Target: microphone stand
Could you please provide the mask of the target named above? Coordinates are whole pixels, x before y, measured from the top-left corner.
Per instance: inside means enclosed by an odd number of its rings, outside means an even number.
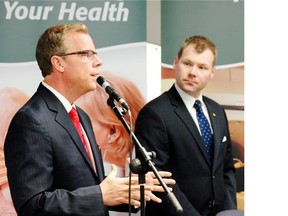
[[[167,196],[175,208],[179,216],[183,211],[183,209],[179,202],[175,196],[169,189],[168,187],[163,180],[156,168],[153,162],[151,157],[156,157],[156,154],[153,152],[147,152],[145,148],[141,145],[139,141],[133,132],[123,116],[123,114],[114,102],[114,100],[109,94],[109,97],[106,103],[110,106],[124,126],[128,133],[132,135],[132,138],[137,148],[143,159],[143,163],[138,159],[133,160],[130,164],[131,171],[139,174],[140,193],[141,211],[141,216],[145,216],[145,200],[144,193],[145,175],[149,169],[153,171],[154,174],[160,183],[167,195]],[[125,111],[124,114],[126,113]]]

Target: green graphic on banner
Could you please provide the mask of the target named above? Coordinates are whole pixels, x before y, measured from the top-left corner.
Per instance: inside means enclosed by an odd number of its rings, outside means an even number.
[[[136,0],[130,1],[126,0],[94,1],[89,0],[77,1],[45,1],[31,0],[29,1],[0,1],[0,26],[1,32],[0,36],[1,50],[5,50],[5,52],[0,52],[0,63],[24,62],[31,61],[35,61],[34,53],[35,51],[35,41],[37,41],[40,35],[47,27],[58,24],[67,23],[81,22],[87,25],[93,38],[96,42],[96,48],[107,47],[122,44],[146,41],[146,0]]]
[[[244,0],[207,0],[173,1],[163,0],[161,3],[161,35],[162,57],[162,62],[171,65],[176,54],[183,40],[189,36],[197,34],[208,36],[211,40],[215,42],[218,49],[218,54],[217,65],[235,64],[244,62]]]

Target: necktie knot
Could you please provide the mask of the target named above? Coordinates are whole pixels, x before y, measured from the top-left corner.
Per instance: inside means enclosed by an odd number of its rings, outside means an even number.
[[[194,104],[194,108],[196,109],[197,113],[198,111],[203,112],[201,107],[201,103],[200,100],[196,100]]]
[[[79,117],[77,110],[73,107],[72,108],[69,113],[69,115],[79,135],[84,145],[85,147],[86,145],[86,141],[84,135],[84,133],[82,129]]]
[[[80,121],[77,111],[73,106],[69,113],[69,115],[71,119],[73,122],[74,124],[74,122],[79,123],[80,123]]]

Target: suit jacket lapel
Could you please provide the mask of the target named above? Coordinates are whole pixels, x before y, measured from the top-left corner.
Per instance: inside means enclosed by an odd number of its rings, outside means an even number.
[[[38,90],[38,91],[43,97],[46,102],[48,107],[51,111],[55,112],[55,121],[59,123],[62,127],[66,129],[66,130],[69,134],[80,152],[84,159],[87,163],[92,171],[96,174],[94,171],[89,158],[82,143],[81,139],[79,136],[77,131],[66,110],[62,104],[54,94],[47,89],[41,84],[40,83]],[[89,131],[89,135],[87,134],[89,141],[91,140],[91,135]],[[92,148],[94,143],[92,141],[91,143],[90,143]],[[90,127],[85,126],[85,130],[86,129]],[[92,151],[95,152],[94,148]],[[95,163],[97,163],[96,161],[95,159]],[[104,172],[100,172],[101,174]],[[84,125],[86,124],[85,122]]]
[[[202,139],[201,134],[200,134],[195,122],[194,121],[181,98],[176,89],[173,85],[169,91],[169,94],[171,94],[170,100],[172,105],[175,106],[175,110],[174,111],[179,117],[190,132],[191,135],[195,142],[198,146],[203,156],[206,160],[209,165],[211,165],[211,162],[206,152]]]
[[[86,133],[87,137],[89,140],[93,155],[97,171],[98,176],[101,182],[104,178],[104,169],[103,165],[102,156],[99,148],[96,141],[93,130],[92,129],[88,119],[86,119],[82,113],[82,110],[78,108],[77,109],[79,112],[81,123]],[[86,158],[90,161],[88,158],[88,157]],[[86,153],[85,155],[87,155]]]

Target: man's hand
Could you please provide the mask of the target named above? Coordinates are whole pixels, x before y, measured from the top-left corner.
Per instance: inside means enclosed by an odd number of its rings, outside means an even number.
[[[117,167],[113,164],[112,163],[111,171],[109,175],[100,183],[100,188],[101,188],[104,205],[111,206],[113,206],[123,204],[129,204],[129,178],[127,177],[116,177],[117,171]],[[134,175],[131,179],[131,205],[138,206],[140,206],[140,187],[138,183],[138,177]],[[153,186],[145,186],[145,196],[147,199],[147,201],[150,200],[150,196],[147,194],[150,194],[153,188]]]
[[[100,188],[101,188],[104,205],[109,206],[113,206],[123,204],[129,204],[129,177],[116,177],[117,171],[116,165],[112,164],[112,168],[110,173],[100,184]],[[159,182],[155,176],[152,172],[148,172],[145,176],[145,183],[144,190],[145,200],[148,201],[152,200],[153,201],[159,203],[161,202],[161,199],[154,195],[152,192],[162,192],[165,190],[159,184]],[[130,204],[139,208],[140,204],[140,186],[138,182],[138,176],[134,174],[131,178],[131,200]],[[161,177],[165,178],[164,181],[167,185],[171,185],[175,184],[175,180],[169,178],[172,174],[169,172],[165,172],[163,171],[159,173]],[[172,190],[171,188],[168,189]]]
[[[153,172],[148,172],[146,175],[145,182],[146,180],[145,188],[147,184],[148,185],[153,187],[152,190],[154,192],[165,192],[163,188],[156,177]],[[169,185],[173,185],[177,182],[175,180],[170,178],[172,175],[172,173],[167,171],[158,171],[159,175],[163,178],[164,183],[169,186]],[[160,203],[162,202],[162,200],[156,196],[151,192],[148,194],[150,197],[149,199],[155,202]],[[172,191],[172,188],[170,187],[167,188],[171,191]]]

